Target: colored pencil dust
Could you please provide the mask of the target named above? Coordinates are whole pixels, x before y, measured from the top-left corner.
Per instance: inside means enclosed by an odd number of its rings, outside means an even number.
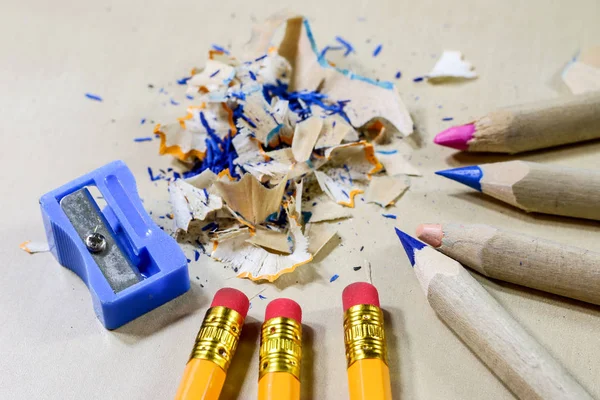
[[[344,335],[346,355],[349,392],[349,400],[392,400],[389,370],[387,363],[387,349],[385,338],[383,313],[380,307],[378,292],[374,286],[365,282],[356,282],[346,287],[342,293],[344,313]]]
[[[471,123],[450,128],[438,134],[433,141],[437,144],[464,151],[479,152],[489,152],[516,153],[566,144],[580,142],[600,138],[600,94],[595,93],[564,97],[530,104],[515,106],[490,113]]]
[[[190,358],[186,366],[183,377],[176,396],[176,400],[218,400],[226,377],[227,371],[234,355],[249,306],[248,298],[240,291],[230,288],[222,288],[215,294],[210,308],[207,312],[197,336]]]
[[[302,329],[301,325],[302,311],[299,305],[291,299],[281,298],[271,301],[268,305],[265,312],[265,321],[262,327],[259,360],[259,377],[258,400],[300,400],[300,373],[302,350]]]
[[[515,320],[508,313],[458,262],[431,248],[396,228],[397,234],[414,270],[416,276],[429,304],[440,318],[488,367],[519,399],[567,400],[591,400],[589,393]]]

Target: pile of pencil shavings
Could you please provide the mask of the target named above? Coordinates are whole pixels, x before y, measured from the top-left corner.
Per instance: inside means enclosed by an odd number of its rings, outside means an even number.
[[[178,239],[212,247],[211,257],[230,265],[241,278],[272,281],[310,261],[335,233],[319,222],[351,216],[344,207],[354,207],[356,194],[366,191],[366,200],[387,207],[408,188],[408,175],[420,175],[408,162],[392,132],[398,131],[403,137],[412,133],[413,122],[394,85],[388,82],[378,82],[332,66],[318,52],[308,22],[302,17],[279,14],[254,29],[242,62],[224,51],[211,51],[203,70],[193,70],[187,88],[200,101],[198,106],[189,107],[187,116],[172,124],[156,126],[155,133],[161,137],[160,154],[169,154],[190,165],[190,170],[180,179],[170,182],[169,189]],[[303,202],[303,186],[316,183],[331,200],[326,202]],[[269,47],[276,28],[286,24],[284,39],[277,48]]]

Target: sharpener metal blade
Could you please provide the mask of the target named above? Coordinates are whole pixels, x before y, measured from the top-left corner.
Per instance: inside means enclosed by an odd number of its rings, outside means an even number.
[[[105,237],[106,245],[102,251],[90,253],[114,292],[117,293],[141,281],[143,278],[119,247],[115,239],[112,229],[108,225],[98,206],[87,189],[85,187],[61,198],[60,206],[72,224],[78,235],[85,244],[88,236],[94,233],[98,233]]]

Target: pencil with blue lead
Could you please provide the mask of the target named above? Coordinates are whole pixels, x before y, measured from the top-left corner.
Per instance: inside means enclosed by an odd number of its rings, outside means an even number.
[[[567,400],[591,400],[591,396],[544,347],[539,344],[458,262],[427,246],[423,243],[396,228],[397,234],[414,270],[418,281],[430,305],[441,319],[488,367],[519,399]]]
[[[437,174],[456,181],[504,202],[526,211],[596,220],[600,220],[600,170],[578,169],[520,161],[504,162],[458,168],[435,172]]]

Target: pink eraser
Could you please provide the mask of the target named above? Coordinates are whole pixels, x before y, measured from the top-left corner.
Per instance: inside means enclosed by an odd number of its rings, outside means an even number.
[[[358,305],[367,304],[380,307],[378,292],[376,288],[372,284],[365,282],[357,282],[349,285],[343,290],[342,297],[344,313],[349,308]]]
[[[270,302],[267,306],[265,312],[265,321],[273,318],[282,317],[293,319],[299,323],[301,323],[302,317],[302,310],[299,304],[292,300],[287,298],[279,298]]]
[[[245,320],[249,307],[249,301],[246,295],[242,292],[236,289],[232,288],[222,288],[216,292],[211,303],[211,307],[221,306],[229,308],[238,312]]]

